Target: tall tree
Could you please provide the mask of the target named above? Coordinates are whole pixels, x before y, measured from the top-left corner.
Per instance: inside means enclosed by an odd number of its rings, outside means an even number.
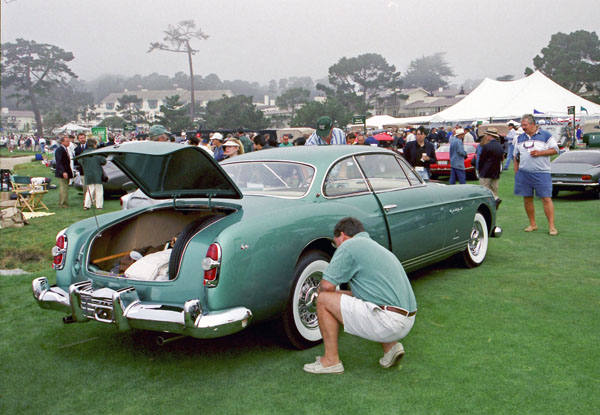
[[[310,91],[302,88],[292,88],[287,90],[277,98],[276,102],[278,107],[290,110],[290,118],[293,118],[297,109],[303,104],[307,103],[310,98]]]
[[[389,65],[384,57],[378,54],[368,53],[351,58],[343,57],[335,64],[329,68],[329,73],[328,80],[338,98],[346,94],[352,94],[356,96],[360,96],[367,107],[382,91],[390,89],[394,90],[398,89],[402,86],[402,82],[400,72],[397,72],[394,65]]]
[[[510,81],[514,80],[514,76],[509,74],[501,76],[500,76],[495,79],[498,81]]]
[[[39,43],[18,38],[15,43],[6,43],[2,45],[2,87],[11,86],[20,91],[25,91],[36,119],[38,137],[43,136],[43,128],[42,119],[37,98],[48,93],[53,86],[65,85],[70,78],[77,78],[67,64],[74,59],[73,54],[53,45]]]
[[[589,90],[593,89],[593,83],[600,81],[600,41],[596,32],[588,32],[584,30],[580,30],[567,34],[559,32],[552,35],[548,46],[541,50],[541,56],[537,54],[533,60],[535,70],[541,71],[559,84],[573,92],[579,92],[584,84]],[[533,72],[530,68],[526,68],[525,73],[527,75]]]
[[[269,123],[262,112],[252,103],[252,97],[240,95],[232,97],[224,97],[221,99],[208,102],[206,110],[206,128],[215,129],[223,128],[226,129],[234,129],[240,127],[252,130],[258,130],[266,128]]]
[[[421,87],[428,91],[433,91],[448,85],[447,78],[455,76],[452,69],[444,58],[444,53],[439,52],[429,56],[423,56],[412,61],[407,70],[403,79],[405,87]]]
[[[187,110],[186,105],[185,105],[179,101],[179,94],[165,98],[165,104],[160,106],[160,112],[163,114],[158,118],[159,123],[163,125],[168,129],[172,131],[179,131],[184,130],[192,126],[192,122],[186,114]]]
[[[343,127],[350,123],[353,113],[352,111],[348,111],[346,107],[335,98],[329,98],[324,102],[311,101],[298,110],[292,119],[290,125],[292,126],[316,128],[316,123],[319,118],[326,115],[332,118],[335,126]]]
[[[194,95],[194,79],[192,58],[199,50],[192,48],[190,41],[195,40],[207,40],[209,36],[203,33],[201,29],[197,29],[194,20],[184,20],[175,25],[169,25],[167,30],[164,32],[165,36],[162,42],[151,42],[148,52],[151,52],[156,49],[166,51],[180,53],[186,53],[188,56],[190,75],[190,90],[191,94],[190,111],[191,122],[193,123],[194,119],[195,98]]]

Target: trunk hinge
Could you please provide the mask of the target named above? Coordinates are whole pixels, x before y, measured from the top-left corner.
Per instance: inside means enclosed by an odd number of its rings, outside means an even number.
[[[173,195],[173,209],[176,210],[177,210],[177,204],[176,206],[177,197],[180,195],[176,193],[176,194]]]

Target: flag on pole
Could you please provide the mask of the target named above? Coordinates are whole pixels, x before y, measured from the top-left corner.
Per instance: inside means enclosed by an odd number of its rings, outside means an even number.
[[[587,109],[582,106],[580,106],[580,111],[585,111],[586,113],[587,115],[588,113]]]
[[[544,114],[544,113],[535,109],[534,108],[533,114]]]

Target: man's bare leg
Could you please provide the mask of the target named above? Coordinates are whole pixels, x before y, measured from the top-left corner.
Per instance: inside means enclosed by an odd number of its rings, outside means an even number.
[[[536,229],[537,227],[535,219],[535,210],[533,201],[533,197],[524,197],[524,207],[529,220],[530,226],[532,229]]]
[[[397,341],[393,341],[395,342],[384,343],[380,343],[382,346],[384,353],[384,354],[388,352],[392,347],[398,343]]]
[[[340,361],[338,349],[338,343],[339,327],[343,320],[341,313],[341,294],[337,292],[320,292],[317,303],[317,312],[319,323],[319,327],[322,334],[325,348],[325,352],[323,357],[321,357],[321,363],[323,367],[328,367],[336,364]]]
[[[543,199],[542,197],[543,206],[545,214],[548,220],[550,230],[555,230],[554,215],[554,209],[552,199],[549,197],[544,197]]]

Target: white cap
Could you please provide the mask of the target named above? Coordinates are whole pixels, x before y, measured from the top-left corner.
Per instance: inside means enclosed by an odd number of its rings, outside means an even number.
[[[460,128],[458,128],[455,132],[455,136],[459,136],[460,135],[465,134],[465,133],[464,129]]]
[[[216,139],[222,141],[223,139],[223,135],[217,132],[212,135],[211,139]]]

